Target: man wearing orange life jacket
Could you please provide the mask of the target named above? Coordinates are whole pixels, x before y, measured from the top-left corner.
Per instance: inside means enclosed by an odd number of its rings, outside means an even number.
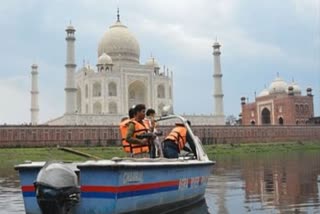
[[[165,139],[163,143],[163,154],[165,158],[178,158],[181,150],[185,150],[189,152],[195,151],[194,146],[192,139],[187,130],[187,129],[184,124],[176,124],[176,125],[168,135]],[[185,147],[185,146],[188,141],[189,146],[191,147],[192,151],[187,147]],[[187,121],[189,125],[191,125],[190,121]]]
[[[149,130],[148,128],[143,121],[145,117],[145,112],[146,108],[144,104],[139,104],[135,106],[134,111],[134,117],[129,123],[126,138],[126,142],[128,142],[131,146],[131,151],[132,157],[149,157],[149,138],[144,138],[140,139],[136,136],[147,133]]]
[[[134,108],[130,108],[128,113],[129,117],[122,118],[122,119],[119,126],[121,138],[122,146],[123,146],[123,150],[129,154],[133,153],[132,152],[131,144],[126,141],[126,137],[129,124],[129,123],[134,117]]]

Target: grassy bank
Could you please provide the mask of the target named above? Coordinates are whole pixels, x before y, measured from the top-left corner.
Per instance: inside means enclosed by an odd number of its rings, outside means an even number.
[[[311,150],[320,151],[320,141],[303,142],[299,141],[300,142],[283,142],[273,143],[251,144],[229,144],[207,145],[204,146],[206,151],[210,157],[214,157],[216,155],[229,155],[253,153],[258,153],[285,152],[301,150]],[[81,161],[91,159],[60,150],[56,148],[2,148],[0,151],[0,161],[1,167],[11,166],[20,163],[24,162],[25,160],[38,161],[53,160],[76,161]],[[77,147],[76,150],[105,159],[109,159],[113,157],[125,157],[125,153],[123,152],[121,147]]]
[[[257,143],[235,144],[228,144],[206,145],[205,147],[206,151],[209,156],[212,155],[232,155],[236,154],[257,153],[261,153],[282,152],[297,151],[301,150],[302,151],[313,150],[320,151],[320,141],[300,141],[296,142],[288,142],[266,143]]]
[[[90,159],[82,156],[63,151],[56,148],[0,148],[0,168],[21,163],[26,160],[37,161],[55,160],[72,161],[82,161]],[[119,157],[124,157],[125,154],[120,147],[79,147],[77,148],[73,148],[79,151],[103,158],[104,159],[109,159],[116,156]]]

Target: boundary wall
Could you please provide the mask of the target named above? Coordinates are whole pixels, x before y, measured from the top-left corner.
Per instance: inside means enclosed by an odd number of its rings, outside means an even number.
[[[0,147],[54,147],[58,145],[63,146],[97,146],[120,145],[119,126],[49,126],[45,125],[33,126],[7,126],[0,126]],[[293,126],[193,126],[192,128],[195,134],[202,140],[203,144],[226,143],[255,143],[278,142],[294,141],[313,140],[320,140],[320,126],[314,125],[299,126],[295,125]],[[166,126],[162,126],[158,128],[163,131],[163,136],[166,136],[172,127]]]

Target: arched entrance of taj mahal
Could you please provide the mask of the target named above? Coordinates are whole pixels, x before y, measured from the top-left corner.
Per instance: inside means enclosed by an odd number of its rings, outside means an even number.
[[[147,93],[146,95],[147,90],[146,86],[140,81],[138,80],[131,83],[128,88],[128,108],[130,108],[134,105],[139,104],[148,104],[147,101]]]

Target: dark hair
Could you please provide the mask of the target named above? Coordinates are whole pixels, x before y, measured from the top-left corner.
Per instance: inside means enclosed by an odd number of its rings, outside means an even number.
[[[185,123],[181,123],[177,122],[179,123],[175,123],[176,126],[185,126]],[[191,126],[191,122],[188,120],[185,122],[190,126]]]
[[[146,112],[146,116],[150,116],[151,114],[155,114],[155,110],[151,108],[149,108]]]
[[[143,104],[137,104],[134,108],[134,114],[136,114],[136,113],[146,109],[146,106]]]
[[[132,119],[134,116],[135,112],[134,108],[130,108],[128,114],[130,119]]]
[[[122,122],[128,119],[128,117],[126,116],[121,118],[121,122]]]

